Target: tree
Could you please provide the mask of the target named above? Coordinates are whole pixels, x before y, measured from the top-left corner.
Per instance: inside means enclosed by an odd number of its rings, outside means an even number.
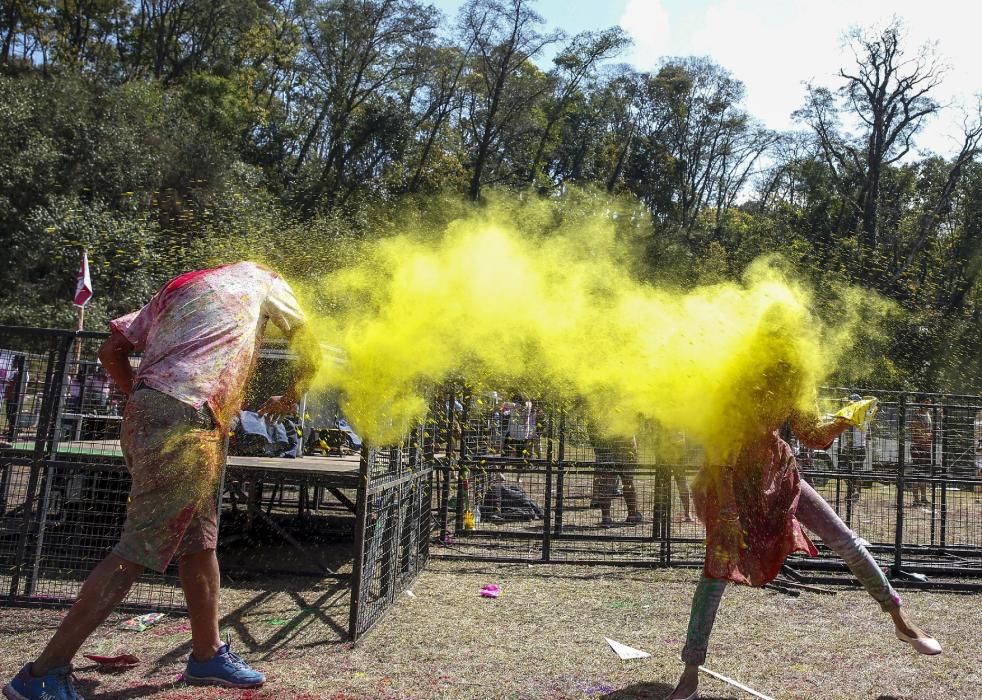
[[[472,44],[462,49],[452,46],[443,46],[433,47],[428,53],[428,70],[424,71],[423,84],[424,105],[419,115],[415,130],[421,143],[407,190],[414,193],[419,190],[437,144],[438,137],[449,123],[453,114],[461,110],[461,79],[471,58]]]
[[[982,152],[982,98],[978,104],[978,117],[972,122],[965,122],[961,147],[947,168],[947,173],[939,190],[929,198],[919,218],[914,239],[907,254],[902,263],[894,267],[889,281],[892,286],[906,273],[931,236],[936,233],[940,219],[951,210],[958,187],[966,169]]]
[[[842,222],[849,228],[857,220],[861,232],[861,244],[867,248],[877,244],[881,178],[885,167],[898,162],[910,152],[914,138],[926,119],[940,108],[930,94],[940,83],[944,69],[930,46],[921,47],[912,58],[905,54],[903,26],[896,18],[882,30],[853,29],[847,36],[855,58],[855,69],[839,71],[845,82],[835,94],[825,88],[809,85],[806,105],[795,114],[812,129],[821,147],[826,164],[835,175],[841,192],[851,198],[854,208],[853,217]],[[841,111],[857,119],[861,127],[856,134],[842,133],[839,118]]]
[[[59,62],[70,65],[109,68],[118,57],[118,39],[125,30],[129,15],[128,3],[124,0],[61,0],[53,3],[49,12],[48,23],[55,56]]]
[[[549,88],[548,80],[533,81],[534,73],[527,64],[547,46],[560,40],[561,32],[540,33],[538,27],[543,24],[542,18],[532,10],[530,0],[471,0],[461,9],[461,21],[464,43],[474,46],[475,53],[466,129],[470,137],[471,159],[471,176],[468,194],[472,200],[478,200],[489,159],[505,128],[531,110]]]
[[[593,78],[600,63],[615,56],[630,44],[630,40],[618,26],[596,32],[584,32],[575,36],[553,60],[554,67],[549,76],[553,84],[553,93],[546,108],[546,119],[533,160],[528,172],[528,179],[531,183],[538,177],[546,147],[553,135],[554,129],[585,82]]]
[[[597,208],[616,212],[617,231],[638,247],[636,272],[643,278],[681,286],[731,279],[762,255],[776,252],[800,275],[814,282],[816,304],[828,317],[838,312],[837,289],[858,285],[889,297],[904,312],[893,322],[880,377],[896,388],[909,379],[920,387],[972,391],[982,385],[978,330],[982,313],[982,112],[967,121],[957,152],[922,156],[913,150],[919,129],[940,107],[932,97],[944,70],[928,46],[909,55],[898,23],[848,35],[856,59],[833,87],[811,86],[799,116],[808,128],[788,135],[762,129],[743,106],[743,85],[723,67],[705,58],[666,58],[650,73],[608,63],[627,43],[617,28],[577,35],[564,44],[547,70],[534,60],[563,34],[546,30],[532,0],[469,0],[453,24],[422,0],[8,0],[0,6],[0,244],[10,262],[0,269],[0,322],[61,325],[73,320],[68,300],[81,247],[88,246],[98,295],[89,308],[94,322],[137,305],[172,272],[248,256],[266,260],[293,277],[318,276],[363,257],[377,238],[408,228],[440,230],[482,200],[546,198],[565,226]]]
[[[744,86],[722,67],[705,58],[684,58],[667,60],[655,75],[647,77],[642,94],[644,99],[641,112],[651,133],[645,152],[651,161],[666,169],[671,188],[671,207],[663,215],[688,235],[697,225],[699,218],[707,208],[713,208],[718,227],[724,210],[731,205],[746,183],[758,158],[776,141],[774,135],[758,127],[740,106],[744,93]]]
[[[175,82],[190,74],[207,69],[221,76],[228,76],[236,70],[244,58],[238,54],[238,48],[246,39],[256,24],[275,11],[276,3],[260,0],[140,0],[132,19],[132,35],[127,42],[127,60],[132,71],[148,70],[155,78]]]
[[[33,63],[32,56],[37,53],[42,54],[45,63],[47,59],[46,38],[45,34],[49,16],[51,0],[30,1],[32,0],[5,0],[0,6],[0,66],[9,67],[16,62],[28,64]],[[19,57],[17,51],[18,43],[20,47]]]
[[[303,195],[308,210],[325,197],[328,204],[347,188],[372,180],[378,175],[387,149],[394,148],[393,139],[404,126],[406,99],[394,90],[418,62],[417,56],[431,40],[437,21],[435,10],[408,0],[329,0],[313,2],[301,16],[304,44],[300,59],[301,71],[298,77],[294,117],[302,120],[304,127],[292,168],[293,178],[299,176],[314,152],[318,156],[312,167],[313,180]]]

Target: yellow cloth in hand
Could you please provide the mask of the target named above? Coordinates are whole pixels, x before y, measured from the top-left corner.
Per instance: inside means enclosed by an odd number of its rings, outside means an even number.
[[[878,410],[878,399],[873,397],[864,397],[862,400],[853,402],[848,404],[835,414],[838,417],[845,418],[850,424],[859,428],[865,432],[868,430]]]

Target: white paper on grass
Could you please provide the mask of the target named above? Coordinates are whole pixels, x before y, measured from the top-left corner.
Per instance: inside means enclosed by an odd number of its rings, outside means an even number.
[[[650,653],[630,647],[609,638],[604,638],[610,646],[619,657],[623,660],[637,659],[651,657]]]
[[[699,671],[704,673],[740,689],[749,694],[761,700],[774,700],[774,699],[747,686],[735,680],[721,674],[715,672],[703,666],[699,666]]]

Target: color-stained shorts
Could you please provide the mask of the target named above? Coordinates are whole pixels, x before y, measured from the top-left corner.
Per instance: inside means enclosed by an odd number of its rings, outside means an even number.
[[[158,391],[143,387],[133,392],[126,406],[121,435],[121,446],[132,480],[126,519],[120,541],[113,550],[116,556],[162,573],[173,559],[196,552],[215,549],[217,545],[218,513],[218,484],[226,453],[226,437],[216,424],[208,408],[197,409]]]

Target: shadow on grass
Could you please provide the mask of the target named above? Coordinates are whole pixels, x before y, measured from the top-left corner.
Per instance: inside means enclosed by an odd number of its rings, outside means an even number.
[[[347,581],[333,581],[325,590],[317,591],[314,599],[309,601],[304,597],[302,587],[288,579],[272,582],[264,582],[263,589],[220,619],[219,629],[234,631],[246,653],[255,660],[274,660],[282,658],[299,649],[334,647],[347,643],[348,606],[350,591]],[[260,639],[253,633],[255,621],[247,625],[247,619],[256,616],[264,605],[280,594],[284,594],[296,605],[296,613],[289,616],[281,612],[271,624],[276,625],[275,632],[268,637]],[[186,660],[192,650],[190,639],[154,661],[153,671]],[[325,631],[312,641],[307,638],[311,624],[318,625]],[[142,697],[138,695],[120,695],[119,697]]]
[[[136,700],[140,698],[161,697],[167,700],[226,700],[231,697],[240,700],[318,700],[319,696],[307,693],[276,689],[232,690],[215,687],[200,687],[171,682],[149,683],[134,685],[128,688],[99,689],[99,683],[88,680],[78,682],[78,688],[89,700]]]
[[[317,566],[317,560],[336,572],[352,563],[353,537],[345,532],[332,532],[321,520],[273,517],[282,530],[302,543],[300,548],[284,540],[281,534],[270,529],[267,523],[258,521],[249,526],[228,515],[222,519],[223,532],[219,542],[218,556],[223,574],[237,581],[247,581],[251,578],[288,575],[322,577],[326,573]]]
[[[154,696],[174,687],[172,683],[146,684],[135,685],[131,687],[122,689],[116,688],[100,690],[98,681],[87,679],[81,679],[76,682],[78,690],[87,698],[92,700],[107,699],[134,699]]]
[[[602,700],[665,700],[675,687],[669,684],[657,683],[637,683],[601,696]],[[731,696],[710,695],[700,692],[699,696],[700,700],[731,700]]]

